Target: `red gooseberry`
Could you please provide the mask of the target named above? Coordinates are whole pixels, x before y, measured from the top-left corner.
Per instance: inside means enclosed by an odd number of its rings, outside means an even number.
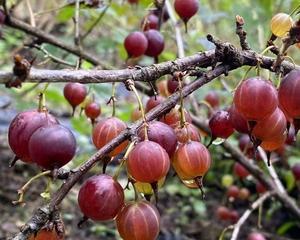
[[[148,45],[145,55],[152,57],[157,57],[161,54],[164,49],[164,44],[165,46],[164,39],[164,38],[160,32],[154,29],[151,29],[147,31],[146,30],[145,35],[148,41]]]
[[[129,58],[130,57],[139,57],[143,55],[146,51],[148,46],[148,41],[144,33],[137,31],[131,33],[125,38],[124,42],[124,46],[127,52]]]
[[[211,130],[211,133],[213,138],[217,138],[217,137],[226,139],[227,138],[234,132],[234,130],[230,120],[229,114],[227,111],[221,110],[216,112],[212,115],[212,116],[209,121],[209,126]]]
[[[64,95],[67,101],[69,102],[73,109],[73,113],[71,114],[74,114],[75,108],[84,101],[87,94],[87,92],[86,88],[83,84],[79,83],[75,83],[71,82],[73,83],[67,83],[64,88]]]
[[[211,164],[211,157],[209,152],[205,146],[199,142],[193,141],[187,141],[189,142],[179,145],[175,153],[172,163],[175,170],[181,179],[186,180],[195,179],[195,178],[204,176],[209,169]]]
[[[127,203],[123,209],[121,210],[116,219],[116,223],[118,231],[121,237],[125,240],[153,240],[157,239],[160,229],[160,216],[158,211],[155,206],[148,202],[144,201],[137,202]]]
[[[234,165],[233,172],[234,170],[234,174],[241,178],[245,178],[250,174],[247,169],[244,168],[241,164],[236,162]]]
[[[103,174],[101,175],[93,176],[86,180],[84,184],[81,187],[78,196],[78,203],[81,210],[85,217],[89,218],[95,221],[102,221],[111,220],[115,218],[122,208],[124,204],[124,192],[122,186],[118,182],[108,175]]]
[[[164,102],[165,99],[161,96],[157,95],[159,96],[153,96],[149,98],[146,104],[146,106],[145,111],[148,112],[163,102]]]
[[[165,177],[169,169],[170,165],[170,160],[168,154],[165,149],[161,147],[158,143],[152,141],[146,140],[138,143],[130,153],[128,157],[127,164],[127,168],[129,175],[133,177],[137,181],[148,183],[157,183],[161,178]]]
[[[261,77],[254,77],[243,81],[240,84],[236,90],[234,96],[234,104],[237,110],[249,121],[257,121],[263,119],[269,115],[274,112],[274,111],[278,105],[277,91],[271,82],[266,80]],[[268,99],[268,101],[265,100]]]
[[[76,150],[76,140],[72,132],[67,128],[61,125],[55,124],[41,127],[34,132],[30,138],[28,146],[29,148],[29,153],[32,161],[41,167],[50,170],[61,167],[71,161],[75,154]]]
[[[92,120],[93,121],[101,114],[101,110],[100,105],[94,102],[90,102],[92,103],[87,104],[85,108],[85,112],[86,116]]]
[[[182,143],[184,143],[190,140],[192,141],[196,141],[200,142],[201,140],[200,132],[199,131],[197,127],[196,127],[191,123],[185,123],[184,127],[182,127],[179,123],[178,126],[174,129],[178,141]]]
[[[153,121],[148,124],[148,139],[155,142],[159,144],[165,149],[169,156],[170,158],[173,155],[176,149],[177,145],[177,138],[175,133],[173,129],[169,126],[161,122],[157,121]],[[138,136],[143,140],[144,140],[144,133],[145,133],[143,128],[140,128],[138,132]]]
[[[8,132],[8,141],[10,146],[12,150],[16,155],[16,157],[26,162],[32,162],[29,152],[29,148],[28,146],[30,138],[35,131],[41,127],[47,125],[58,124],[58,121],[52,115],[47,112],[40,112],[36,110],[31,110],[19,113],[12,121],[10,124]]]
[[[109,117],[111,118],[102,119],[98,122],[93,130],[93,134],[92,136],[94,145],[99,149],[101,148],[109,142],[114,138],[118,136],[121,132],[127,128],[126,124],[122,121],[119,119],[115,117]],[[128,141],[126,141],[122,143],[112,151],[109,155],[112,157],[117,155],[123,151],[126,147],[128,143]]]

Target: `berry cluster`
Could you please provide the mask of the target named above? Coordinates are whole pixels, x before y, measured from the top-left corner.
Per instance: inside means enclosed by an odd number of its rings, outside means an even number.
[[[140,57],[144,55],[157,59],[159,55],[163,52],[165,45],[164,37],[160,32],[160,26],[163,22],[168,20],[169,16],[165,8],[159,10],[155,10],[151,11],[148,15],[144,17],[141,23],[141,31],[135,31],[131,33],[125,38],[124,42],[124,46],[127,52],[129,58],[136,58]],[[199,4],[197,0],[176,0],[174,3],[174,7],[176,12],[186,25],[190,18],[196,14],[199,8]],[[137,5],[138,1],[129,1],[132,5],[133,3]]]
[[[9,144],[12,150],[16,154],[16,158],[28,163],[34,163],[44,169],[51,170],[60,168],[73,159],[76,149],[76,139],[69,129],[59,124],[56,118],[45,110],[38,111],[36,110],[28,110],[30,111],[21,112],[14,118],[9,127],[8,138]]]

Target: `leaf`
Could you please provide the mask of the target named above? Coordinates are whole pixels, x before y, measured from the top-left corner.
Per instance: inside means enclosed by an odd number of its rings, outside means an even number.
[[[297,225],[297,222],[286,222],[277,229],[277,234],[279,235],[283,235],[291,228]]]
[[[284,176],[287,188],[287,191],[291,191],[295,186],[295,180],[294,176],[291,171],[289,171],[285,173]]]
[[[51,197],[49,192],[43,192],[39,195],[43,198],[49,200],[50,198]]]
[[[72,18],[74,16],[75,8],[74,6],[68,6],[60,10],[56,17],[59,22],[66,22]]]

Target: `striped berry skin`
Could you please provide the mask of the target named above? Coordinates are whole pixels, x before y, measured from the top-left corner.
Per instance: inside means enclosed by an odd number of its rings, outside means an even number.
[[[89,218],[95,221],[102,221],[111,220],[115,218],[122,208],[124,204],[124,192],[122,186],[109,175],[102,174],[89,178],[82,186],[79,192],[78,197],[78,203],[81,210],[85,217]]]
[[[180,145],[177,150],[174,156],[172,163],[174,168],[178,175],[182,179],[193,179],[202,176],[204,176],[209,169],[211,165],[211,158],[210,154],[208,150],[204,145],[199,142],[193,141],[188,142]]]
[[[148,183],[154,183],[159,181],[159,180],[167,175],[170,165],[170,160],[168,154],[165,149],[161,147],[158,143],[151,141],[147,140],[137,144],[134,148],[130,153],[128,157],[127,166],[128,173],[137,181]]]
[[[98,122],[93,130],[92,138],[93,140],[94,145],[99,149],[101,148],[113,139],[118,136],[121,132],[127,128],[126,124],[122,121],[119,119],[115,117],[111,117],[109,118],[103,119]],[[126,147],[128,143],[128,141],[126,141],[122,143],[112,151],[112,152],[108,155],[112,157],[117,155],[123,151]]]
[[[216,112],[212,115],[212,116],[209,121],[209,126],[211,130],[212,136],[213,137],[217,137],[226,139],[227,138],[234,132],[234,129],[230,120],[230,115],[227,111],[221,110]]]
[[[180,124],[174,129],[175,133],[177,137],[177,140],[181,143],[185,143],[189,141],[189,140],[193,141],[197,141],[200,142],[201,140],[201,136],[198,128],[194,125],[191,123],[186,123],[184,127],[181,127]]]
[[[278,105],[278,101],[277,90],[271,82],[264,79],[260,77],[254,77],[243,81],[239,86],[236,91],[234,95],[234,104],[237,110],[249,121],[258,121],[263,119],[267,117],[274,112]]]
[[[300,117],[300,97],[299,93],[300,89],[300,70],[293,70],[282,79],[278,92],[278,94],[280,105],[282,109],[287,115],[293,119],[299,119]]]
[[[138,202],[134,202],[126,204],[126,205],[117,216],[116,221],[117,228],[120,235],[124,240],[156,240],[158,236],[160,229],[160,215],[158,211],[155,206],[148,202],[144,201],[140,201]]]
[[[159,144],[165,149],[169,156],[170,158],[173,155],[177,147],[177,138],[175,133],[173,129],[169,126],[168,125],[158,121],[154,121],[148,124],[148,139],[155,142]],[[143,140],[144,140],[144,130],[142,127],[138,132],[138,136]]]

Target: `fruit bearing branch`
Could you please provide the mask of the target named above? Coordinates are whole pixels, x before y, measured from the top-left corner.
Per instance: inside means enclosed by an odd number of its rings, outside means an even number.
[[[241,51],[239,50],[229,43],[221,43],[218,41],[220,48],[216,50],[212,50],[199,53],[172,61],[169,61],[145,67],[138,67],[119,70],[61,70],[33,69],[32,68],[25,82],[69,82],[92,83],[122,82],[128,79],[145,82],[154,81],[162,76],[173,73],[176,71],[186,71],[194,67],[200,67],[205,68],[214,64],[220,61],[224,63],[233,64],[240,66],[246,65],[251,66],[256,66],[259,62],[261,67],[273,71],[272,67],[274,63],[274,59],[269,57],[265,57],[258,54],[253,51]],[[13,78],[13,73],[0,71],[0,83],[5,84]],[[300,68],[286,61],[281,64],[284,74],[295,68],[300,70]],[[208,38],[211,40],[214,39],[209,34]],[[232,53],[236,56],[234,58],[230,57]]]
[[[129,79],[146,82],[155,80],[164,75],[173,73],[176,71],[188,71],[197,67],[206,68],[212,66],[213,70],[208,71],[200,77],[182,89],[182,95],[186,97],[205,84],[211,81],[219,76],[244,65],[255,66],[259,63],[261,67],[273,71],[274,58],[264,57],[251,50],[239,50],[229,43],[224,43],[214,39],[210,34],[207,39],[216,45],[216,49],[214,50],[196,54],[188,57],[153,65],[148,67],[137,68],[118,70],[96,70],[86,71],[80,70],[76,71],[70,70],[44,70],[32,69],[28,75],[26,82],[67,82],[69,81],[87,83],[116,82],[123,82]],[[73,170],[57,192],[52,197],[49,204],[39,208],[29,221],[13,239],[27,239],[30,234],[39,230],[50,219],[52,214],[56,209],[70,190],[78,181],[88,171],[107,154],[124,141],[134,135],[138,129],[142,126],[142,121],[138,121],[102,148],[78,168]],[[223,146],[233,157],[237,161],[244,165],[253,175],[264,183],[270,190],[274,191],[275,196],[296,216],[300,219],[300,211],[296,204],[285,193],[281,193],[274,185],[270,179],[265,177],[263,172],[256,166],[249,162],[243,154],[228,143],[224,141]],[[96,65],[101,65],[100,61],[90,54],[79,52],[77,48],[64,44],[51,35],[50,35],[16,19],[9,17],[5,23],[10,26],[23,31],[38,38],[38,41],[52,44],[78,56]],[[165,114],[173,108],[179,100],[180,95],[178,92],[170,96],[166,101],[155,108],[146,115],[146,120],[151,121]],[[13,73],[7,72],[0,72],[0,83],[6,83],[13,77]],[[292,64],[284,61],[281,66],[284,75],[296,67]],[[111,68],[106,66],[102,68]]]

